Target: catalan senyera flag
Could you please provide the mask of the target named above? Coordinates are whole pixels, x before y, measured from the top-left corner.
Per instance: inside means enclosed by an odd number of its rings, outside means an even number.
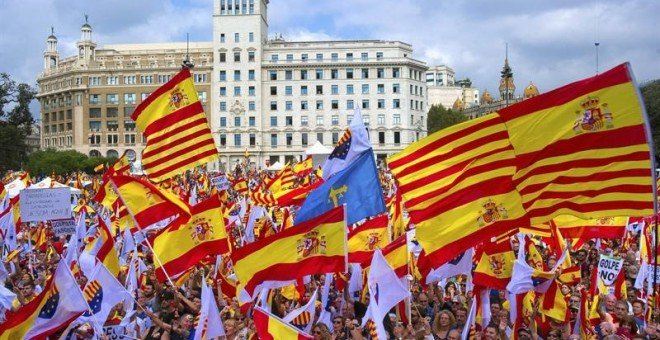
[[[522,197],[524,207],[533,225],[543,223],[556,216],[568,214],[585,219],[603,217],[653,215],[653,192],[651,156],[643,108],[629,64],[625,63],[594,77],[581,80],[500,110],[499,115],[507,128],[510,142],[516,154],[516,173],[514,177],[515,184]]]
[[[150,180],[157,182],[167,179],[198,166],[218,159],[218,153],[202,105],[199,100],[189,69],[184,68],[168,82],[155,91],[136,108],[131,117],[147,139],[147,144],[142,155],[142,167]]]
[[[307,334],[283,321],[281,319],[259,307],[255,307],[253,310],[253,318],[259,339],[265,340],[286,339],[314,339],[311,335]]]
[[[340,206],[321,215],[282,231],[274,235],[243,246],[232,251],[231,255],[235,273],[244,290],[252,297],[261,284],[268,281],[288,284],[305,275],[321,274],[347,271],[346,219],[344,206]]]
[[[522,205],[522,200],[513,183],[516,161],[506,128],[497,115],[492,114],[449,127],[413,144],[388,159],[388,164],[397,181],[412,223],[416,225],[417,239],[426,252],[426,256],[432,266],[437,268],[468,248],[480,242],[519,226],[530,225]]]
[[[220,211],[221,204],[219,199],[216,195],[192,207],[191,211],[192,215],[189,220],[175,221],[168,227],[162,230],[155,238],[153,242],[154,255],[158,257],[155,273],[158,279],[162,281],[166,278],[166,273],[172,276],[183,272],[199,262],[208,255],[221,255],[229,252],[229,246],[227,234],[224,225],[224,220]]]
[[[181,217],[190,217],[190,207],[178,197],[167,190],[160,190],[151,183],[133,177],[125,176],[113,176],[110,179],[114,184],[122,200],[135,220],[139,228],[145,228],[157,222],[161,221],[178,214]]]
[[[388,218],[387,214],[381,214],[365,222],[348,233],[348,259],[349,263],[361,263],[371,261],[374,251],[378,248],[383,248],[389,243],[388,226]]]

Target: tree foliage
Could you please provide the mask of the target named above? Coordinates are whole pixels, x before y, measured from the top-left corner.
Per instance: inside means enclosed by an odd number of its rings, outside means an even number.
[[[660,159],[660,86],[660,79],[648,82],[641,85],[641,92],[649,119],[650,123],[655,154],[656,159]]]
[[[440,104],[436,105],[432,105],[429,110],[428,115],[427,122],[428,130],[428,134],[438,131],[450,126],[466,121],[468,118],[459,111],[454,111],[445,108]]]
[[[36,92],[32,87],[24,83],[16,83],[7,73],[0,73],[0,169],[4,170],[9,169],[18,169],[22,168],[26,160],[28,147],[25,142],[26,136],[30,134],[34,120],[29,108],[30,102],[35,99]]]

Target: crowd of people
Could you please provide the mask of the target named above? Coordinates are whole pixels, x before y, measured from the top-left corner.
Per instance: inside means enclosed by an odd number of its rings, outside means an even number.
[[[627,227],[621,239],[593,239],[570,251],[570,260],[580,270],[579,281],[560,283],[561,292],[568,308],[564,321],[545,315],[539,305],[538,296],[528,295],[531,306],[523,309],[522,323],[517,323],[512,314],[517,314],[515,303],[506,291],[484,287],[490,306],[480,305],[472,312],[477,295],[469,272],[428,284],[414,271],[415,253],[412,258],[409,275],[404,278],[410,288],[410,298],[389,313],[382,322],[390,339],[461,339],[465,337],[477,339],[577,339],[585,337],[603,339],[657,339],[660,335],[659,313],[653,298],[653,288],[637,278],[644,265],[640,248],[641,235],[652,226],[647,225],[637,229]],[[229,289],[237,283],[232,281],[231,264],[211,258],[197,265],[181,276],[163,281],[157,280],[154,271],[155,260],[149,247],[143,242],[136,249],[144,266],[139,273],[139,289],[131,301],[117,304],[106,320],[97,320],[103,327],[105,334],[98,334],[98,328],[88,321],[59,330],[58,336],[81,339],[123,337],[142,339],[193,339],[201,309],[203,280],[213,289],[226,339],[244,339],[257,338],[251,304],[239,303],[236,292]],[[348,284],[352,276],[363,273],[337,273],[332,276],[315,275],[303,286],[271,290],[263,301],[273,315],[282,318],[295,309],[307,304],[312,296],[317,296],[316,313],[310,316],[312,325],[308,332],[316,339],[375,339],[373,323],[363,323],[369,300],[365,296],[365,290],[349,291]],[[5,288],[16,295],[10,309],[17,311],[37,297],[60,262],[67,254],[70,235],[56,235],[48,221],[22,224],[16,215],[18,248],[3,252],[0,274]],[[201,200],[215,194],[223,195],[230,216],[255,188],[262,188],[274,173],[238,167],[225,174],[231,185],[224,191],[215,188],[212,179],[216,174],[196,171],[159,185],[186,201]],[[89,231],[97,223],[98,215],[106,213],[116,216],[116,212],[101,205],[94,198],[103,183],[100,175],[75,174],[64,176],[52,174],[51,180],[80,187],[83,194],[73,208],[77,219],[84,211]],[[594,299],[594,277],[601,254],[623,258],[622,276],[625,283],[625,295],[617,291],[599,291]],[[269,207],[269,212],[255,228],[255,240],[268,237],[295,215],[295,206],[283,207]],[[547,268],[552,268],[558,259],[539,235],[531,237]],[[245,233],[245,218],[227,226],[234,247],[241,247]],[[300,187],[322,181],[320,173],[313,170],[293,177],[291,187]],[[385,196],[389,199],[395,190],[393,181],[385,166],[380,165],[380,176]],[[129,272],[131,253],[121,258],[121,270],[117,278],[124,285]],[[123,246],[122,231],[126,226],[113,224],[115,245],[119,252]],[[332,279],[326,305],[321,304],[320,291],[328,279]],[[74,269],[75,276],[82,290],[88,280],[83,273]],[[3,182],[7,184],[22,174],[8,173]],[[3,210],[12,208],[7,192]],[[328,312],[330,317],[319,321],[322,310]],[[293,326],[304,329],[307,324],[294,321]],[[90,233],[83,242],[90,243],[96,235]],[[512,236],[510,240],[517,252],[519,247]],[[235,185],[239,179],[245,183],[247,188]],[[26,179],[36,184],[40,178]]]

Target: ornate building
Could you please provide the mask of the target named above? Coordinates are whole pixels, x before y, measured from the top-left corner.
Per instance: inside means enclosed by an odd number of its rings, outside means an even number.
[[[479,105],[464,108],[463,113],[470,119],[477,118],[492,112],[495,112],[503,108],[529,98],[539,95],[539,89],[530,81],[529,85],[524,90],[522,96],[517,96],[515,93],[516,87],[514,81],[513,73],[507,57],[504,62],[498,89],[500,95],[498,99],[494,99],[489,91],[486,89],[483,93],[480,100]]]
[[[44,69],[38,78],[43,127],[41,138],[41,146],[62,149],[74,149],[89,155],[117,156],[126,151],[138,160],[145,143],[130,116],[137,104],[179,70],[182,62],[189,56],[195,65],[193,72],[198,92],[207,114],[220,156],[220,164],[212,164],[211,169],[233,164],[243,158],[247,150],[253,163],[261,167],[267,162],[284,161],[299,157],[317,140],[328,146],[336,143],[351,120],[355,109],[360,109],[376,154],[380,159],[398,151],[426,135],[427,93],[424,75],[428,68],[424,62],[414,59],[412,45],[397,41],[370,40],[291,42],[282,38],[268,39],[267,0],[216,0],[213,6],[213,42],[191,43],[188,51],[185,43],[141,44],[98,46],[92,38],[92,27],[86,22],[81,29],[82,36],[77,45],[78,55],[60,58],[54,33],[49,36],[44,54]]]
[[[455,74],[453,69],[445,65],[440,65],[430,68],[426,73],[426,81],[428,97],[428,105],[441,105],[446,108],[455,110],[459,108],[454,105],[460,106],[460,109],[479,105],[479,90],[471,86],[470,80],[455,80]]]

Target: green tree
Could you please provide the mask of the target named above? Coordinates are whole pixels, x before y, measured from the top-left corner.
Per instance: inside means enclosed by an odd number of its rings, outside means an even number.
[[[7,73],[0,73],[0,169],[4,170],[9,169],[18,169],[22,168],[26,160],[28,147],[25,142],[26,136],[30,134],[34,120],[30,111],[29,106],[31,102],[35,97],[36,91],[27,84],[23,83],[17,84]]]
[[[438,131],[450,126],[466,121],[468,118],[459,111],[454,111],[445,108],[440,104],[436,105],[432,105],[429,110],[427,118],[428,134]]]
[[[88,157],[84,154],[73,150],[59,151],[52,149],[47,149],[32,153],[29,157],[26,168],[31,174],[45,176],[50,175],[53,171],[57,174],[66,174],[85,169],[84,168]]]
[[[660,83],[660,79],[658,79],[642,84],[640,88],[642,96],[643,97],[647,113],[649,118],[656,159],[660,159]]]

